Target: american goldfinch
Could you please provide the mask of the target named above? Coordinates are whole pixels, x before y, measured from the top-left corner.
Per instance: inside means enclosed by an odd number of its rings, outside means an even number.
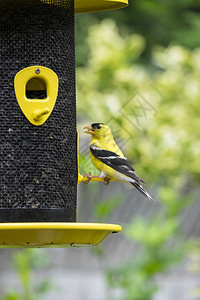
[[[94,165],[100,172],[100,176],[92,176],[91,173],[84,175],[88,178],[87,183],[93,178],[103,178],[107,185],[111,179],[122,182],[131,184],[137,189],[149,200],[154,200],[145,190],[140,183],[146,183],[136,175],[135,170],[131,165],[127,158],[123,154],[119,148],[114,140],[112,133],[109,127],[102,123],[94,123],[83,128],[88,130],[84,132],[92,135],[92,139],[89,146],[89,153],[92,161]]]

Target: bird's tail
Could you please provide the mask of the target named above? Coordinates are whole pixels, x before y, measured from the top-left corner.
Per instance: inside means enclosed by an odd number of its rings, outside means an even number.
[[[154,202],[154,200],[142,186],[141,184],[135,181],[133,182],[129,182],[138,190],[149,200],[153,200]]]

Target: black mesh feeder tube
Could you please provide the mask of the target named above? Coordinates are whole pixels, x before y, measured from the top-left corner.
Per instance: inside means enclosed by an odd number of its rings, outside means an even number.
[[[0,12],[1,18],[0,31],[1,47],[0,51],[1,63],[1,81],[0,86],[1,98],[1,180],[0,193],[1,197],[0,210],[0,222],[45,222],[76,221],[77,164],[76,159],[76,117],[75,82],[74,39],[74,7],[72,0],[63,0],[52,6],[39,0],[14,0],[0,1]],[[38,78],[44,72],[37,66],[44,66],[56,73],[59,81],[59,88],[55,106],[48,119],[40,126],[34,126],[23,113],[16,99],[14,84],[14,79],[18,72],[33,65],[32,78],[25,78],[24,83],[19,87],[20,81],[15,88],[21,88],[25,95],[24,106],[32,102],[34,107],[32,113],[40,108],[41,102],[45,102],[47,109],[49,105],[47,99],[49,91],[44,78]]]
[[[0,108],[1,121],[0,126],[1,137],[0,144],[0,245],[5,247],[20,246],[41,246],[75,244],[98,244],[102,238],[96,240],[97,234],[92,242],[82,238],[76,230],[88,230],[88,226],[76,222],[77,188],[77,145],[76,122],[75,69],[74,18],[74,12],[83,12],[103,10],[123,7],[127,4],[127,0],[116,0],[112,1],[102,0],[94,1],[74,0],[1,0],[0,5],[1,22],[0,27],[0,38],[1,42],[0,55],[1,60],[0,69],[1,73],[0,90],[1,103]],[[116,230],[110,227],[109,233]],[[102,231],[96,228],[98,232]]]

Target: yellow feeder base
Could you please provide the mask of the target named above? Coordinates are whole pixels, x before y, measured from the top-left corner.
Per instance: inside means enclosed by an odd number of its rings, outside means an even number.
[[[100,244],[109,234],[114,233],[120,232],[122,229],[120,225],[107,224],[89,223],[77,223],[73,222],[65,223],[56,222],[52,223],[42,223],[0,223],[0,248],[5,248],[44,247],[58,247],[81,246],[91,246]]]
[[[122,8],[128,5],[128,0],[75,0],[75,13],[76,13],[95,12],[100,11],[112,10]]]

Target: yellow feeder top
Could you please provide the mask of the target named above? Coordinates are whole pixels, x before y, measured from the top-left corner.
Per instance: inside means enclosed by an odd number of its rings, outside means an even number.
[[[100,11],[112,10],[122,8],[128,5],[128,0],[75,0],[75,13],[76,13],[95,12]]]
[[[0,223],[0,248],[13,248],[36,247],[58,247],[81,246],[88,246],[97,245],[101,243],[109,234],[118,232],[122,231],[121,226],[113,224],[93,223],[57,222],[33,223]]]

